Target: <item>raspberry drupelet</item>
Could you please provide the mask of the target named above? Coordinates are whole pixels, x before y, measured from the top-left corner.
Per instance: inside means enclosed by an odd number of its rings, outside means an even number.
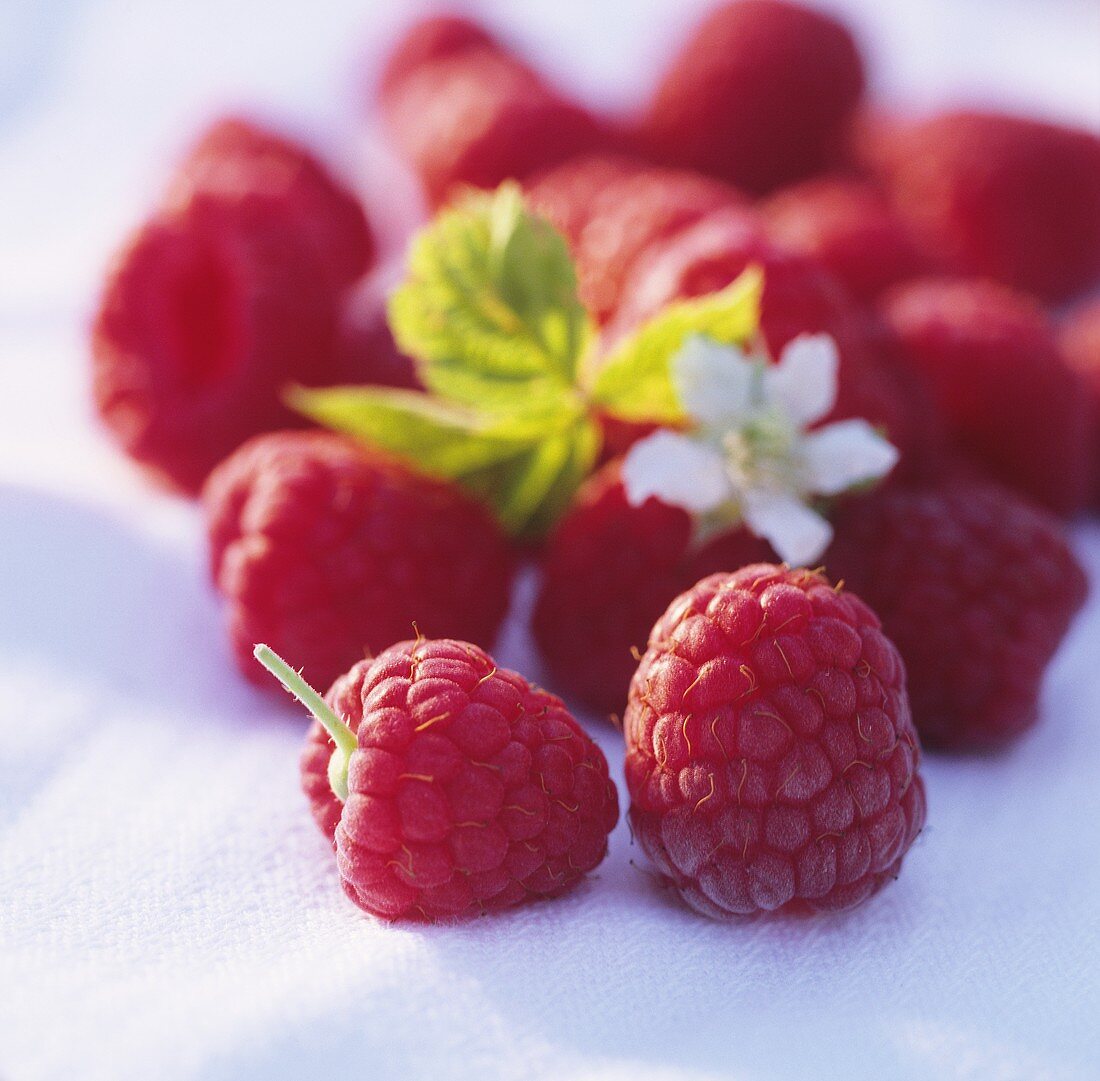
[[[814,571],[760,564],[706,578],[673,601],[651,632],[649,646],[632,681],[625,720],[626,770],[633,833],[660,873],[693,909],[713,917],[844,909],[860,903],[898,875],[903,858],[925,822],[925,794],[919,771],[920,745],[910,717],[903,662],[870,608]]]
[[[256,646],[255,655],[316,717],[302,757],[302,782],[318,826],[334,841],[342,887],[356,905],[385,919],[444,922],[466,919],[564,893],[601,862],[618,815],[617,794],[603,754],[558,699],[500,666],[482,649],[463,641],[418,639],[393,645],[373,659],[359,662],[336,681],[323,700],[268,647]]]

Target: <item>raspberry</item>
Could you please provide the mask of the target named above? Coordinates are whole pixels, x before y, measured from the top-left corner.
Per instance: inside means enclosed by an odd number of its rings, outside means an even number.
[[[718,7],[698,25],[667,71],[641,123],[641,135],[658,161],[699,169],[756,195],[820,172],[840,157],[844,128],[864,89],[863,65],[856,45],[846,27],[824,14],[782,0],[743,0]]]
[[[599,321],[606,322],[620,304],[623,287],[637,261],[645,252],[711,212],[743,204],[743,197],[726,185],[695,173],[629,163],[621,158],[589,157],[572,160],[539,178],[529,189],[530,204],[553,220],[570,242],[576,263],[582,300]]]
[[[391,51],[384,65],[379,82],[378,95],[384,97],[398,88],[405,79],[418,71],[439,61],[478,49],[500,50],[499,44],[485,28],[466,18],[457,15],[441,14],[422,18],[410,26]]]
[[[1092,505],[1100,508],[1100,301],[1095,301],[1072,312],[1060,331],[1060,342],[1065,360],[1081,377],[1087,389],[1094,420]]]
[[[643,647],[652,625],[672,597],[706,574],[719,570],[730,570],[774,556],[768,544],[743,530],[731,531],[698,548],[692,546],[692,520],[686,511],[651,498],[638,507],[628,502],[620,477],[618,463],[612,463],[584,483],[572,507],[550,537],[543,557],[541,585],[532,621],[536,641],[556,681],[555,686],[588,705],[607,713],[623,711],[629,681],[637,665],[637,650]]]
[[[829,177],[809,181],[778,193],[761,208],[769,235],[791,250],[818,260],[857,298],[870,301],[887,287],[927,271],[928,267],[905,226],[876,188],[865,182],[841,177]]]
[[[178,209],[157,214],[133,237],[111,268],[92,332],[93,392],[97,412],[123,450],[151,471],[189,493],[197,491],[211,468],[250,435],[298,421],[281,401],[282,388],[292,382],[321,386],[334,380],[338,297],[277,201],[253,199],[245,216],[217,197],[196,194]]]
[[[1007,742],[1035,724],[1042,673],[1086,597],[1086,580],[1054,517],[999,486],[961,472],[936,486],[915,490],[887,490],[850,501],[835,519],[836,538],[825,559],[831,573],[842,578],[874,607],[905,661],[914,717],[923,739],[943,748],[982,748]]]
[[[1030,299],[999,285],[985,281],[929,279],[903,285],[884,298],[882,311],[911,366],[923,376],[961,448],[977,460],[1000,481],[1064,516],[1077,512],[1087,501],[1091,472],[1092,420],[1080,378],[1063,363],[1048,319]]]
[[[184,159],[169,189],[167,204],[180,207],[200,193],[236,207],[237,213],[263,212],[273,203],[280,209],[286,225],[298,231],[313,251],[316,261],[325,268],[336,286],[345,286],[365,274],[375,261],[375,244],[371,228],[357,199],[334,180],[320,162],[301,146],[241,118],[226,117],[210,127]]]
[[[988,276],[1050,300],[1065,299],[1100,276],[1100,139],[1090,133],[1028,119],[981,112],[950,112],[910,124],[869,123],[857,140],[862,157],[884,184],[895,205],[933,257],[960,272]]]
[[[919,771],[920,747],[911,719],[902,661],[873,613],[856,595],[832,586],[820,573],[761,564],[706,578],[674,600],[652,630],[648,649],[631,683],[625,722],[627,778],[633,834],[661,873],[693,909],[713,917],[844,909],[862,902],[899,873],[903,857],[925,823],[925,795]]]
[[[614,341],[656,315],[674,300],[699,296],[724,288],[752,264],[764,271],[764,290],[761,305],[761,326],[770,354],[778,357],[784,346],[799,334],[825,332],[836,340],[841,358],[839,397],[834,417],[863,417],[884,427],[905,458],[914,450],[905,440],[924,425],[925,415],[912,415],[920,403],[901,393],[897,376],[871,346],[866,318],[844,289],[815,261],[796,254],[768,240],[758,216],[748,210],[724,210],[703,218],[662,245],[655,245],[640,263],[627,286],[625,302],[607,334]]]
[[[334,683],[323,704],[288,666],[259,646],[255,654],[332,729],[336,742],[322,768],[320,722],[310,731],[302,763],[303,785],[321,829],[334,840],[343,889],[358,906],[382,918],[435,922],[465,919],[564,893],[601,862],[618,815],[617,794],[604,756],[559,700],[512,671],[500,667],[479,647],[461,641],[416,639],[391,646],[373,660],[360,661]]]
[[[250,659],[254,642],[264,639],[300,662],[309,678],[326,685],[354,661],[399,639],[416,625],[427,634],[454,633],[490,645],[507,610],[513,559],[507,541],[485,509],[454,486],[418,475],[402,465],[334,433],[318,432],[275,432],[249,441],[215,470],[205,488],[212,577],[227,600],[229,637],[243,673],[260,678]]]
[[[606,148],[613,140],[603,125],[590,113],[560,96],[518,61],[493,49],[470,49],[418,68],[382,99],[383,118],[396,147],[417,174],[432,205],[444,203],[456,187],[466,185],[491,189],[507,178],[525,179],[536,172],[579,154]]]
[[[404,389],[423,389],[417,374],[414,360],[399,350],[391,332],[385,302],[370,282],[368,289],[350,297],[342,313],[337,350],[339,371],[334,382],[342,384],[367,384]]]

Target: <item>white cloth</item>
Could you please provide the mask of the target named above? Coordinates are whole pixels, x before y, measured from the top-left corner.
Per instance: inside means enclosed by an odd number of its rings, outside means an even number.
[[[60,4],[7,0],[0,15],[16,81],[0,94],[0,736],[0,1076],[6,1081],[275,1081],[310,1078],[666,1079],[1088,1079],[1100,1071],[1100,871],[1096,824],[1100,819],[1100,604],[1094,599],[1049,672],[1040,728],[1004,756],[927,759],[930,820],[899,881],[862,908],[841,918],[731,926],[711,923],[670,902],[654,886],[624,824],[612,835],[610,859],[571,897],[459,928],[403,929],[366,919],[339,893],[333,858],[308,817],[296,780],[304,719],[279,697],[250,690],[227,663],[217,602],[205,581],[200,521],[194,507],[153,492],[104,444],[88,418],[82,325],[101,260],[155,183],[154,151],[179,145],[187,122],[231,99],[280,108],[338,144],[349,43],[364,27],[377,37],[396,20],[400,4],[227,2]],[[851,0],[845,8],[867,8],[871,37],[893,51],[891,90],[927,101],[932,86],[980,86],[1009,99],[1027,97],[1096,125],[1100,95],[1094,71],[1096,8],[1084,4],[900,3],[893,8]],[[654,0],[602,4],[497,1],[492,10],[557,68],[573,49],[586,87],[622,99],[649,79],[666,30],[690,5]],[[497,658],[537,677],[520,601]],[[1074,535],[1094,583],[1100,580],[1100,528],[1092,524]],[[619,736],[593,719],[591,726],[621,779]]]

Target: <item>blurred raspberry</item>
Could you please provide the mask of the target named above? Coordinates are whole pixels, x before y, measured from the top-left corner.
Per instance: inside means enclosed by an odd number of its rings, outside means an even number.
[[[1094,435],[1092,456],[1093,468],[1092,506],[1100,509],[1100,301],[1093,301],[1071,313],[1061,328],[1060,341],[1064,358],[1071,368],[1079,374],[1088,390],[1093,416]]]
[[[873,299],[885,288],[930,269],[900,218],[894,213],[881,193],[867,182],[843,177],[829,177],[809,181],[778,193],[760,208],[770,236],[791,250],[818,260],[857,298],[864,301]]]
[[[424,67],[475,50],[503,51],[499,44],[486,28],[463,16],[451,14],[425,16],[413,23],[392,48],[385,62],[379,81],[378,96],[382,98],[397,89],[404,80]]]
[[[723,918],[777,911],[837,910],[857,905],[899,875],[902,861],[925,821],[925,795],[919,771],[920,747],[910,716],[903,663],[872,612],[856,595],[835,587],[820,574],[762,564],[708,577],[674,600],[652,630],[649,646],[632,681],[624,726],[627,746],[626,777],[631,796],[630,819],[636,840],[685,902],[704,915]]]
[[[472,48],[417,68],[390,90],[380,103],[386,127],[397,149],[418,176],[432,205],[439,206],[462,184],[491,189],[507,178],[522,179],[579,154],[608,149],[617,141],[600,120],[586,110],[562,97],[521,62],[494,49]]]
[[[538,646],[562,692],[604,713],[623,711],[628,684],[638,662],[634,651],[643,648],[651,626],[673,596],[701,577],[718,570],[730,570],[774,556],[768,544],[743,530],[731,531],[698,548],[692,545],[693,524],[687,511],[650,499],[640,506],[630,505],[620,479],[618,463],[612,463],[588,480],[550,538],[543,555],[541,584],[532,622]]]
[[[990,113],[962,111],[940,114],[915,123],[868,122],[857,135],[858,154],[884,184],[894,205],[935,260],[959,272],[988,276],[1051,301],[1067,298],[1100,277],[1100,139],[1091,133],[1028,119]]]
[[[350,297],[343,310],[339,329],[337,349],[338,373],[334,382],[345,384],[368,384],[403,389],[422,389],[414,361],[397,347],[389,326],[385,300],[369,281],[369,287]]]
[[[856,45],[846,27],[823,13],[782,0],[741,0],[716,7],[694,30],[663,77],[641,123],[641,137],[658,161],[707,171],[752,194],[762,194],[820,172],[840,160],[845,126],[864,89],[864,68]]]
[[[642,255],[713,211],[742,205],[745,199],[726,185],[696,173],[630,163],[628,159],[590,156],[570,161],[536,179],[527,192],[532,206],[552,219],[569,239],[576,264],[582,300],[601,323],[611,318],[621,301],[624,285]]]
[[[921,400],[904,395],[897,377],[878,348],[878,336],[869,334],[867,317],[839,283],[814,260],[798,255],[769,240],[757,215],[750,210],[725,210],[707,216],[661,245],[655,245],[639,263],[626,288],[624,303],[608,332],[609,341],[616,342],[675,300],[700,296],[726,287],[751,265],[765,272],[760,324],[771,356],[778,356],[786,344],[801,333],[828,333],[837,343],[841,359],[838,402],[831,419],[860,416],[884,427],[904,457],[914,452],[913,437],[927,420]]]
[[[1006,743],[1036,723],[1042,674],[1086,596],[1086,580],[1053,516],[999,486],[963,472],[935,486],[917,490],[886,490],[847,501],[835,520],[836,538],[825,558],[828,569],[874,607],[905,661],[914,719],[924,741],[949,749],[982,748]]]
[[[303,758],[303,784],[319,825],[330,838],[334,814],[337,857],[343,889],[359,907],[384,918],[436,922],[466,919],[564,893],[601,862],[618,815],[618,797],[603,754],[557,698],[536,687],[516,673],[500,667],[480,648],[461,641],[420,639],[391,646],[372,661],[361,661],[335,682],[326,699],[357,736],[348,774],[349,797],[343,805],[320,785],[328,761],[315,749],[323,742],[319,724],[311,731]]]
[[[1080,510],[1087,501],[1092,472],[1093,422],[1082,380],[1062,361],[1050,322],[1032,300],[994,283],[970,280],[924,279],[899,287],[884,297],[882,312],[910,364],[924,377],[962,450],[975,458],[999,480],[1066,517]]]
[[[228,635],[242,672],[258,681],[264,677],[252,659],[253,643],[264,641],[302,667],[308,680],[325,686],[357,659],[390,645],[416,626],[425,634],[454,634],[491,645],[508,606],[513,561],[507,541],[486,510],[452,485],[423,477],[394,461],[330,432],[275,432],[249,441],[216,469],[204,489],[213,579],[228,603]]]
[[[214,198],[244,214],[253,212],[262,217],[272,212],[272,206],[282,211],[287,228],[297,229],[313,250],[316,261],[326,268],[335,286],[345,286],[361,276],[375,263],[375,241],[362,207],[354,195],[339,184],[317,158],[299,144],[244,119],[230,116],[217,121],[203,134],[181,164],[171,184],[165,203],[178,208],[197,196]]]
[[[323,385],[333,380],[338,299],[297,230],[289,226],[281,203],[254,199],[246,216],[216,197],[196,194],[179,210],[157,214],[135,234],[111,267],[92,331],[93,394],[100,417],[123,449],[149,470],[187,492],[196,492],[212,467],[251,434],[299,423],[279,398],[285,384]]]

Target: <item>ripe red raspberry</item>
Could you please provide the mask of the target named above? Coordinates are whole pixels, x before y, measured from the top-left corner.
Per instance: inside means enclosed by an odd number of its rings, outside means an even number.
[[[195,195],[178,210],[156,214],[130,241],[111,267],[92,331],[93,394],[97,411],[114,438],[131,457],[164,479],[189,492],[196,492],[213,466],[251,434],[299,422],[280,400],[285,384],[323,385],[334,381],[338,297],[277,201],[253,200],[246,216],[215,196]]]
[[[205,487],[212,576],[228,602],[228,635],[242,671],[253,679],[261,678],[250,658],[255,641],[265,640],[303,665],[307,677],[325,686],[356,660],[408,634],[414,623],[425,633],[457,635],[491,645],[507,608],[513,559],[507,541],[485,508],[454,486],[418,475],[399,463],[329,432],[276,432],[249,441],[216,469]]]
[[[298,231],[337,286],[345,286],[365,274],[375,261],[375,241],[363,209],[354,195],[339,184],[313,155],[300,145],[241,118],[227,117],[215,123],[204,133],[181,164],[170,186],[166,202],[171,206],[182,206],[197,195],[215,197],[241,214],[253,212],[263,216],[273,203],[280,209],[286,225]]]
[[[988,276],[1050,300],[1065,299],[1100,276],[1100,139],[1090,133],[1028,119],[980,112],[950,112],[910,124],[870,123],[861,132],[858,151],[888,190],[894,204],[935,259],[961,272]]]
[[[618,308],[625,283],[642,254],[713,211],[743,205],[744,199],[737,192],[716,180],[691,172],[636,164],[631,167],[625,159],[602,157],[577,158],[540,177],[528,190],[531,206],[547,215],[567,235],[576,264],[582,300],[600,322],[606,322]]]
[[[641,124],[641,134],[657,160],[709,172],[753,194],[762,194],[820,171],[840,159],[844,128],[864,89],[863,65],[856,45],[846,27],[826,15],[782,0],[742,0],[719,6],[698,25],[665,74]]]
[[[986,281],[927,279],[900,286],[884,298],[882,311],[910,364],[923,376],[961,448],[976,459],[1000,481],[1064,516],[1080,510],[1087,500],[1091,476],[1092,420],[1080,377],[1063,362],[1049,321],[1033,301],[1004,287]]]
[[[760,208],[770,236],[791,250],[818,260],[858,299],[871,300],[888,287],[930,269],[902,221],[875,187],[863,181],[837,176],[812,180],[780,192]]]
[[[369,280],[366,286],[348,299],[341,316],[337,349],[338,372],[334,384],[366,384],[404,389],[423,389],[416,370],[415,362],[398,348],[389,325],[385,301],[378,291],[375,282]]]
[[[422,18],[413,23],[392,48],[385,62],[379,81],[378,96],[383,97],[395,90],[408,77],[424,67],[469,51],[481,49],[500,50],[500,45],[487,29],[465,17],[451,14],[440,14]]]
[[[439,206],[462,184],[491,189],[507,178],[523,179],[578,154],[607,149],[613,139],[603,124],[587,111],[562,97],[520,62],[496,50],[471,49],[422,66],[400,82],[381,102],[384,120],[395,146],[417,175],[431,204]]]
[[[1071,368],[1078,373],[1087,389],[1094,419],[1092,505],[1100,508],[1100,301],[1095,301],[1072,312],[1060,331],[1060,342],[1064,358]]]
[[[787,343],[800,334],[825,332],[835,339],[840,353],[839,395],[833,418],[862,417],[884,427],[904,458],[915,452],[913,436],[928,420],[919,401],[904,393],[897,376],[869,331],[867,318],[844,289],[816,261],[794,253],[769,240],[757,215],[745,209],[717,211],[682,231],[662,245],[654,245],[638,265],[625,290],[625,300],[607,335],[613,341],[624,336],[677,299],[697,297],[726,287],[751,265],[764,271],[764,288],[761,305],[761,328],[770,353],[777,357]]]
[[[775,557],[767,543],[742,530],[731,531],[697,548],[692,546],[692,520],[686,511],[651,498],[639,507],[628,502],[617,463],[611,463],[584,484],[571,508],[552,533],[543,555],[542,578],[533,618],[534,637],[559,689],[594,709],[621,714],[626,702],[627,687],[652,626],[671,598],[704,575]]]
[[[712,917],[746,916],[769,911],[837,910],[860,903],[899,874],[903,857],[925,823],[925,797],[919,770],[920,747],[909,713],[904,666],[873,612],[855,595],[834,587],[819,573],[761,564],[706,578],[674,600],[653,629],[647,651],[633,679],[625,721],[627,782],[631,796],[630,821],[640,845],[689,906]]]
[[[936,486],[918,490],[885,490],[847,502],[835,520],[836,539],[824,558],[831,574],[844,580],[874,607],[905,661],[914,719],[924,741],[945,748],[981,748],[1005,743],[1035,724],[1042,673],[1083,602],[1088,584],[1054,517],[997,485],[960,473]]]
[[[334,842],[343,889],[356,905],[383,918],[434,922],[464,919],[564,893],[601,862],[618,815],[617,794],[604,756],[558,699],[498,665],[481,648],[461,641],[416,639],[391,646],[374,659],[361,661],[336,681],[325,698],[334,718],[302,691],[294,671],[256,653],[318,716],[302,758],[302,781],[317,823]],[[321,728],[322,718],[335,730],[336,749]]]

